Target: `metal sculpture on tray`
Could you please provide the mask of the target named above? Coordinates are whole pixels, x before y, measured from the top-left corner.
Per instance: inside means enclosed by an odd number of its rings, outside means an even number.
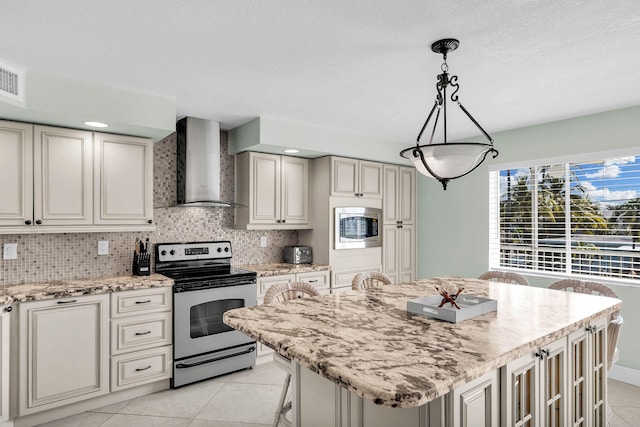
[[[438,307],[443,307],[447,303],[449,303],[457,309],[462,309],[456,302],[457,298],[464,289],[465,288],[459,288],[454,284],[446,284],[439,287],[435,285],[435,288],[439,293],[442,297],[442,301]]]

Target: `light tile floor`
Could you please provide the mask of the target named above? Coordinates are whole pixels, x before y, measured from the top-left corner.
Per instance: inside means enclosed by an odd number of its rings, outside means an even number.
[[[141,397],[48,423],[42,425],[48,427],[91,427],[95,426],[114,427],[154,427],[158,426],[177,427],[266,427],[271,426],[285,374],[272,362],[257,365],[254,369],[238,372],[174,390],[168,390]],[[609,380],[609,399],[613,412],[609,427],[640,427],[640,388],[613,380]]]

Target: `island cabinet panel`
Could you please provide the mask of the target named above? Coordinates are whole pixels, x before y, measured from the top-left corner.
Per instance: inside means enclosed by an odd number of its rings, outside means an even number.
[[[308,427],[346,427],[350,426],[375,427],[429,427],[429,405],[409,408],[394,408],[377,405],[371,401],[364,399],[334,383],[303,367],[296,363],[293,369],[293,379],[296,404],[294,404],[294,425]],[[432,423],[432,427],[439,427],[440,424]]]
[[[507,364],[501,371],[502,402],[501,407],[503,427],[514,426],[544,427],[549,426],[559,427],[568,425],[568,381],[567,358],[567,338],[562,338],[533,352]]]
[[[499,399],[500,387],[498,370],[488,373],[477,379],[455,389],[446,395],[446,407],[447,411],[445,415],[448,427],[499,427],[499,408],[500,404]]]
[[[606,411],[607,387],[607,344],[606,340],[607,328],[607,319],[603,318],[590,323],[586,328],[574,332],[568,336],[569,355],[570,413],[571,425],[589,427],[606,426],[608,421]]]
[[[19,384],[18,415],[22,416],[106,394],[110,391],[108,379],[109,295],[97,295],[23,303],[19,304]]]

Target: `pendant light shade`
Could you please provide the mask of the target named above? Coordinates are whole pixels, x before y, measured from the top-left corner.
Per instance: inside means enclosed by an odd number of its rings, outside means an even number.
[[[436,179],[441,182],[445,191],[449,181],[467,175],[481,165],[488,154],[492,154],[493,158],[497,157],[498,152],[493,146],[493,140],[458,100],[457,94],[459,87],[456,76],[449,76],[446,60],[447,53],[456,49],[459,45],[459,41],[455,39],[444,39],[433,43],[431,48],[434,52],[443,54],[444,62],[441,67],[442,73],[437,76],[437,95],[433,106],[418,136],[416,145],[401,151],[400,155],[411,160],[419,173],[428,177]],[[447,89],[448,85],[455,89],[450,98],[484,135],[490,143],[463,142],[447,143]],[[441,114],[443,118],[444,143],[433,143],[437,125]],[[421,145],[420,140],[435,112],[435,118],[429,143]]]

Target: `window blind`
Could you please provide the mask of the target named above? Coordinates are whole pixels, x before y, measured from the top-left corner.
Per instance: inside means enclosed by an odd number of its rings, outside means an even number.
[[[640,156],[606,158],[584,162],[573,162],[501,169],[490,173],[490,268],[510,268],[523,270],[621,278],[640,278]]]

